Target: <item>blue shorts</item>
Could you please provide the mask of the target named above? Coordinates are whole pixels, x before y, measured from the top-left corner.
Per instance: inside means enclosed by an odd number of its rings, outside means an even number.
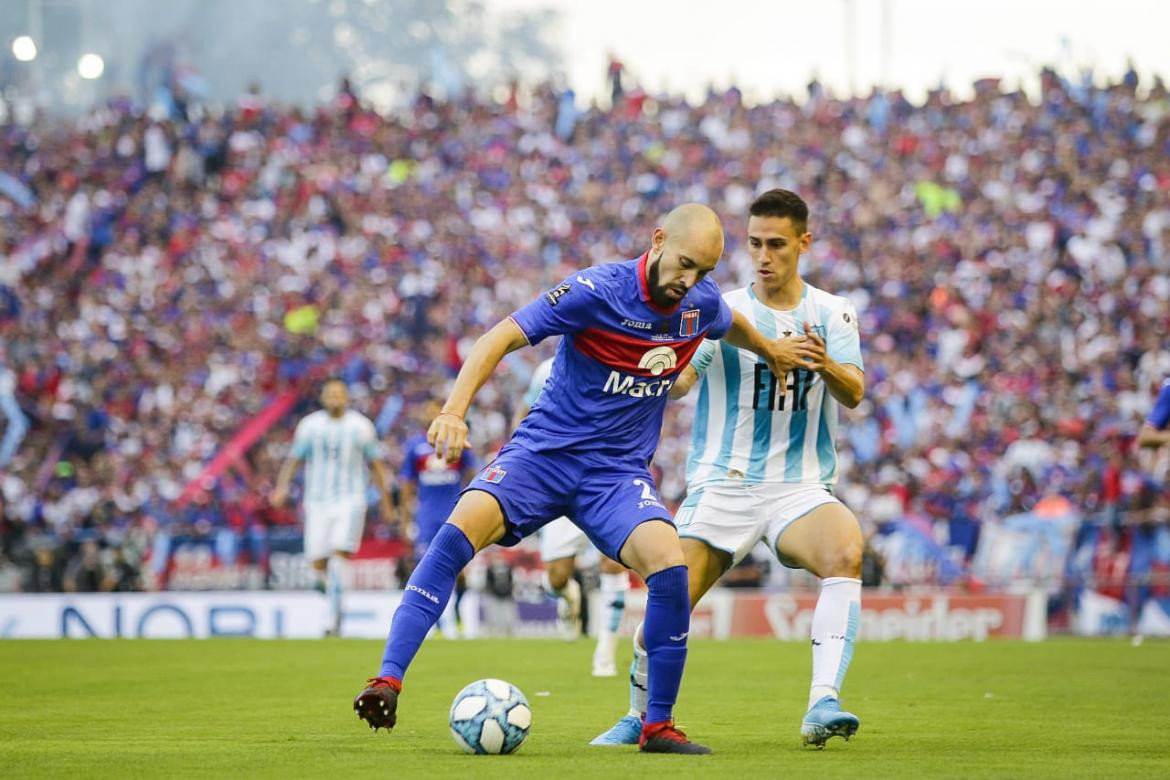
[[[596,457],[570,452],[533,452],[509,443],[495,460],[478,474],[463,491],[479,490],[491,494],[500,505],[505,519],[505,535],[496,543],[510,547],[561,515],[571,519],[600,551],[612,559],[620,561],[620,551],[635,528],[643,522],[660,520],[673,524],[669,511],[661,502],[653,479],[646,467],[610,462],[600,462]]]

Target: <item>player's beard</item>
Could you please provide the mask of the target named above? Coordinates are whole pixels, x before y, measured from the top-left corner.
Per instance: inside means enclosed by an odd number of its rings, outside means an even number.
[[[664,308],[669,308],[677,305],[679,301],[671,298],[665,294],[665,288],[659,285],[659,264],[663,256],[664,252],[660,252],[658,256],[652,259],[648,266],[647,277],[647,284],[651,299],[657,305]]]

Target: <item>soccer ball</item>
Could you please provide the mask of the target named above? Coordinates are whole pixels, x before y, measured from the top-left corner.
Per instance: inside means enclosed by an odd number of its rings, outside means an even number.
[[[497,679],[484,679],[470,683],[456,695],[450,711],[450,728],[455,741],[468,754],[506,754],[515,751],[527,736],[531,723],[531,710],[523,693],[510,683]]]

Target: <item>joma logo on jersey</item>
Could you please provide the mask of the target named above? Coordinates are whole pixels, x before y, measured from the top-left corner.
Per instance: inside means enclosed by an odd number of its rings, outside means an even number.
[[[648,397],[660,397],[666,393],[673,384],[673,380],[668,379],[648,381],[637,381],[631,376],[622,376],[618,371],[611,371],[603,389],[604,393],[619,394],[637,398]]]
[[[623,326],[641,330],[651,330],[653,326],[648,322],[634,320],[626,318],[622,322]]]
[[[698,331],[699,317],[700,313],[699,309],[690,309],[682,312],[680,322],[680,336],[685,337],[690,337],[696,335]]]

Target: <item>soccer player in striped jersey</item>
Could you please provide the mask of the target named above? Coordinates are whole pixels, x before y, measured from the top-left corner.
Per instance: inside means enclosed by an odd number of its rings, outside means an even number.
[[[306,463],[303,491],[304,527],[304,556],[311,562],[316,578],[316,587],[328,596],[331,620],[326,635],[340,635],[342,616],[342,588],[346,563],[360,544],[367,505],[367,463],[380,496],[380,506],[384,519],[392,517],[391,500],[381,459],[382,455],[373,423],[361,413],[348,408],[348,389],[342,379],[332,378],[324,383],[320,396],[322,409],[308,415],[298,423],[290,452],[282,467],[270,499],[275,506],[283,505],[289,496],[291,481],[301,463]]]
[[[790,190],[769,190],[751,203],[747,245],[757,273],[752,285],[723,295],[730,308],[750,319],[761,333],[784,344],[779,373],[749,354],[725,343],[706,341],[670,392],[676,399],[700,384],[687,472],[688,495],[675,517],[688,567],[691,604],[696,604],[724,572],[744,557],[757,542],[764,541],[782,564],[809,570],[823,581],[811,627],[813,669],[808,708],[800,729],[804,743],[822,747],[831,736],[850,737],[859,727],[858,717],[840,709],[839,698],[859,624],[863,538],[858,520],[831,492],[838,475],[835,441],[839,405],[857,406],[865,390],[857,315],[850,302],[809,285],[798,274],[799,258],[810,246],[807,204]],[[636,631],[630,713],[592,744],[626,744],[632,742],[645,704],[646,663]]]
[[[1170,377],[1164,381],[1152,411],[1140,429],[1137,442],[1140,447],[1147,448],[1157,448],[1170,444]]]
[[[563,515],[538,530],[540,557],[545,566],[544,589],[557,600],[558,620],[562,634],[568,640],[580,636],[582,596],[580,586],[573,576],[576,568],[576,556],[587,553],[593,546],[584,532]],[[602,554],[600,566],[600,593],[606,611],[598,631],[598,641],[592,659],[592,675],[596,677],[616,677],[616,641],[629,587],[629,574],[623,565]],[[532,376],[522,404],[514,416],[513,428],[518,427],[531,408],[539,399],[552,370],[553,358],[549,358],[538,365]]]

